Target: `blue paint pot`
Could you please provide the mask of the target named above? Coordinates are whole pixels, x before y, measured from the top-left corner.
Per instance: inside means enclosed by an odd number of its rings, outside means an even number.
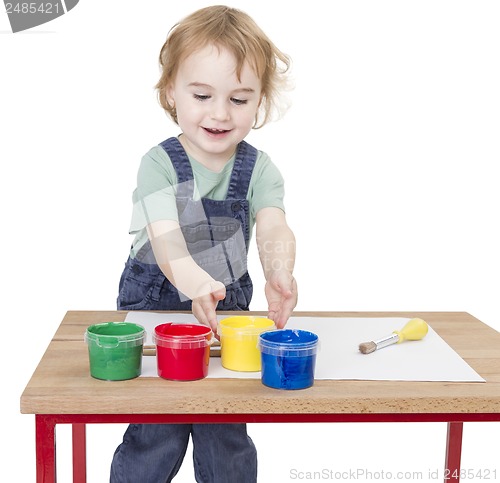
[[[261,380],[264,385],[278,389],[304,389],[313,385],[317,350],[318,346],[318,336],[312,332],[294,329],[284,329],[280,330],[262,332],[259,337],[259,348],[261,352]]]

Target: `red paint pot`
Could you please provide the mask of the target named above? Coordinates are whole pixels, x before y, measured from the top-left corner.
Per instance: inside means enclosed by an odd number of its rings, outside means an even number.
[[[210,346],[213,341],[213,332],[208,326],[194,324],[186,324],[166,323],[155,327],[153,340],[156,345],[157,368],[159,376],[165,379],[184,381],[201,379],[207,376],[209,364]]]

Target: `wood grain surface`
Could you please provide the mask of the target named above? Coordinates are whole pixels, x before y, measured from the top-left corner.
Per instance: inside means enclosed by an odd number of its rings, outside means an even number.
[[[421,317],[476,371],[486,379],[485,383],[370,381],[339,381],[317,380],[311,388],[295,391],[278,390],[266,387],[257,379],[207,379],[189,382],[178,382],[155,378],[142,377],[126,381],[101,381],[90,377],[87,345],[83,337],[87,327],[95,323],[124,320],[127,311],[68,311],[21,396],[21,413],[32,414],[211,414],[223,413],[246,414],[250,413],[269,414],[338,414],[459,413],[464,414],[483,413],[500,413],[500,334],[468,313],[462,312],[295,312],[293,316],[341,317]],[[249,312],[255,315],[266,315],[262,312]]]

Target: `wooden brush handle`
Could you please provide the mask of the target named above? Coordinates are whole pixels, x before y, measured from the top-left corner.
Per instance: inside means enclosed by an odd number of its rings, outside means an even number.
[[[156,356],[156,346],[154,345],[144,345],[143,348],[143,355],[146,356]],[[210,356],[213,357],[220,357],[221,355],[220,349],[220,344],[215,344],[211,346],[210,351]]]

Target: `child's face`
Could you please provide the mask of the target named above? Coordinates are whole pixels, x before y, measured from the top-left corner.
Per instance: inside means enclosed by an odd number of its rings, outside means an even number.
[[[167,91],[167,99],[170,105],[175,106],[179,125],[183,133],[183,142],[185,147],[192,156],[200,162],[227,161],[234,152],[237,144],[246,137],[254,123],[261,97],[261,85],[260,80],[247,62],[243,67],[239,82],[236,73],[236,61],[229,51],[209,45],[186,58],[180,65],[174,84]]]

